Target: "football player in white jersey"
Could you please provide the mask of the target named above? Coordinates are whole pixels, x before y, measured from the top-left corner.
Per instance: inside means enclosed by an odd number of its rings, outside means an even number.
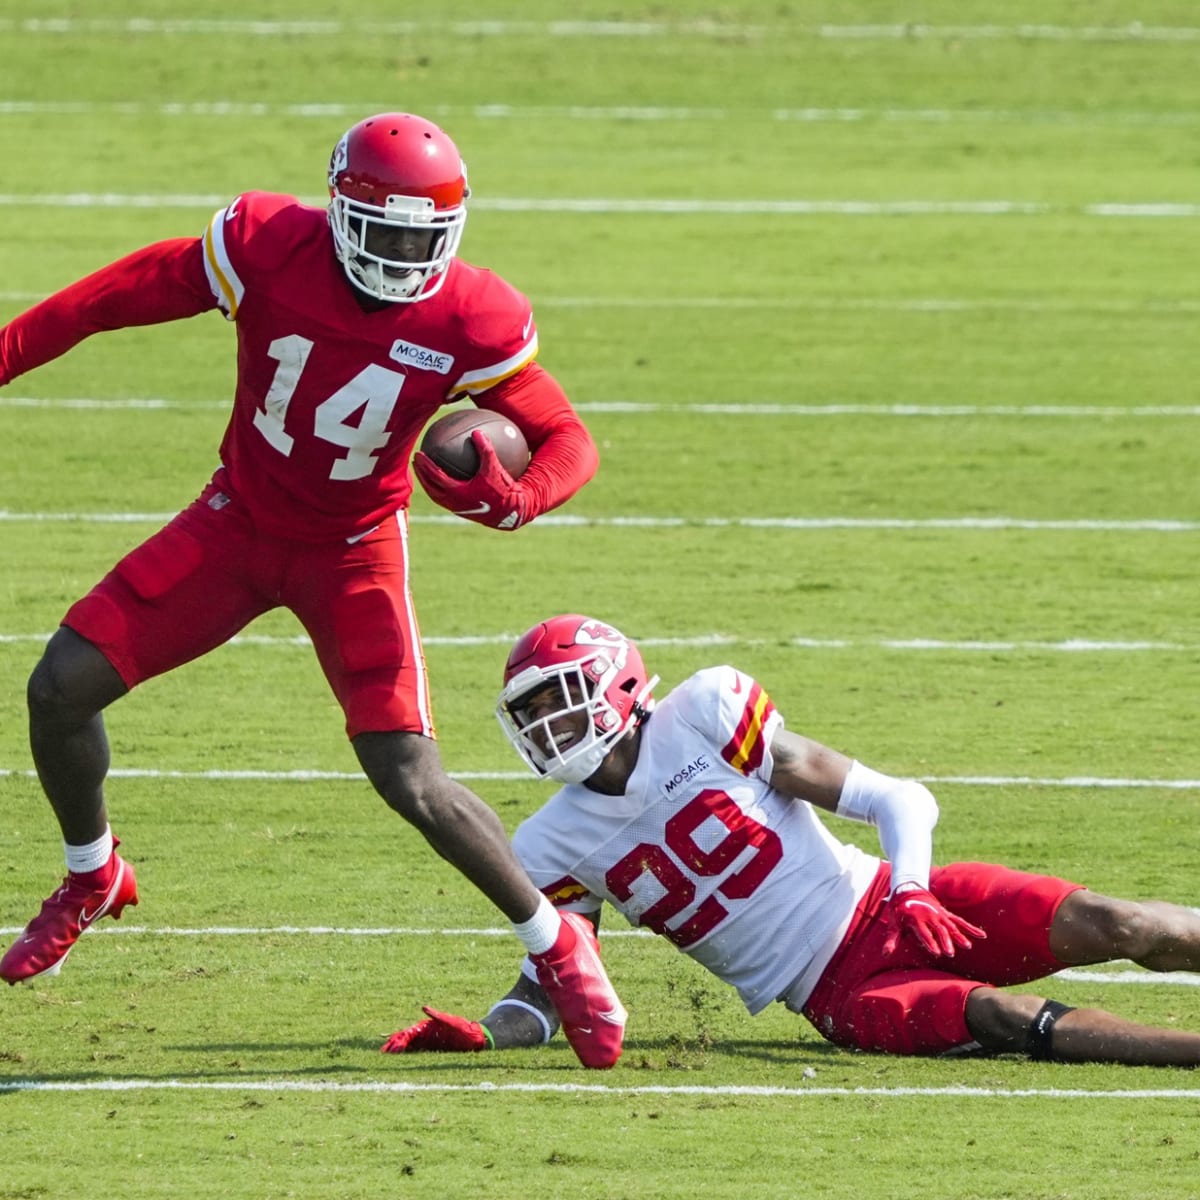
[[[673,943],[735,989],[752,1015],[776,1001],[805,1016],[828,1041],[853,1049],[929,1056],[971,1050],[1026,1053],[1036,1059],[1200,1066],[1200,1033],[1139,1025],[1098,1009],[1068,1007],[1037,993],[1003,990],[1071,967],[1126,958],[1154,971],[1200,970],[1200,914],[1170,903],[1112,900],[1065,880],[980,862],[931,866],[937,803],[923,784],[886,775],[787,728],[761,684],[729,665],[700,670],[655,704],[653,686],[635,644],[603,621],[573,614],[541,622],[518,640],[508,658],[497,713],[513,746],[534,772],[564,784],[515,834],[514,847],[531,877],[557,907],[597,920],[603,901]],[[546,1043],[557,1029],[555,1015],[527,961],[514,987],[479,1022],[426,1008],[426,1018],[390,1037],[384,1051],[467,1051]],[[869,855],[829,834],[814,808],[875,826],[884,857]]]

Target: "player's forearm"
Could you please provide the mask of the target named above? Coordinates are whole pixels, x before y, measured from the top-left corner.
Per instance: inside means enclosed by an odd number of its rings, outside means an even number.
[[[542,513],[549,511],[564,503],[574,495],[594,476],[599,464],[598,452],[590,435],[581,422],[575,422],[554,433],[533,455],[530,465],[521,479],[521,484],[533,495],[535,511]]]
[[[838,815],[870,823],[876,827],[884,854],[891,865],[893,890],[904,884],[914,884],[922,888],[928,888],[932,857],[932,831],[938,819],[938,809],[934,796],[921,784],[911,779],[899,779],[882,774],[855,762],[847,775],[837,809]]]
[[[595,474],[599,464],[599,454],[593,438],[574,410],[557,380],[536,363],[531,363],[516,375],[476,399],[479,404],[499,411],[520,426],[531,447],[531,462],[519,482],[530,498],[530,518],[559,506],[581,489]]]

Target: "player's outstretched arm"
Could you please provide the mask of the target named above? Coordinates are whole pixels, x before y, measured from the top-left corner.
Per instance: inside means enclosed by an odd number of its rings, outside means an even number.
[[[522,975],[509,993],[496,1003],[480,1022],[424,1006],[425,1019],[391,1035],[380,1049],[386,1053],[430,1051],[447,1052],[473,1052],[482,1050],[532,1047],[547,1042],[558,1027],[558,1018],[541,986]]]
[[[904,935],[913,936],[935,957],[952,957],[958,948],[970,948],[973,939],[986,938],[986,932],[946,909],[929,890],[933,832],[938,816],[937,802],[927,788],[915,780],[895,778],[875,771],[827,747],[785,730],[778,731],[772,744],[773,767],[771,781],[778,790],[848,818],[876,826],[884,854],[891,866],[891,892],[885,917],[892,929],[883,951],[891,953]]]

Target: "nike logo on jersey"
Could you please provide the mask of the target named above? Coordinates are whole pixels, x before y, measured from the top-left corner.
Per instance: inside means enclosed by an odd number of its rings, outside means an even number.
[[[534,321],[532,313],[523,327],[521,333],[522,340],[527,340],[532,330]]]
[[[227,207],[225,215],[225,221],[228,222],[233,220],[237,214],[238,206],[240,202],[240,197],[236,199]]]
[[[742,678],[739,673],[735,672],[735,679],[731,690],[735,694],[739,694],[743,691],[742,684]]]

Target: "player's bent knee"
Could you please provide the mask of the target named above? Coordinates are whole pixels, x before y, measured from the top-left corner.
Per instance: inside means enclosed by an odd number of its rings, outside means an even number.
[[[979,987],[972,991],[967,1000],[965,1015],[968,1028],[977,1042],[986,1049],[998,1052],[1020,1052],[1026,1050],[1031,1026],[1044,1001],[1042,997],[1010,993],[990,987]]]
[[[1051,930],[1051,948],[1063,962],[1091,962],[1122,958],[1138,959],[1153,948],[1160,933],[1160,918],[1149,908],[1137,902],[1111,898],[1089,891],[1081,891],[1071,895],[1064,903]]]
[[[70,630],[60,629],[51,639],[28,680],[26,697],[31,719],[36,722],[79,721],[88,719],[124,693],[126,689],[113,667],[96,647]]]

